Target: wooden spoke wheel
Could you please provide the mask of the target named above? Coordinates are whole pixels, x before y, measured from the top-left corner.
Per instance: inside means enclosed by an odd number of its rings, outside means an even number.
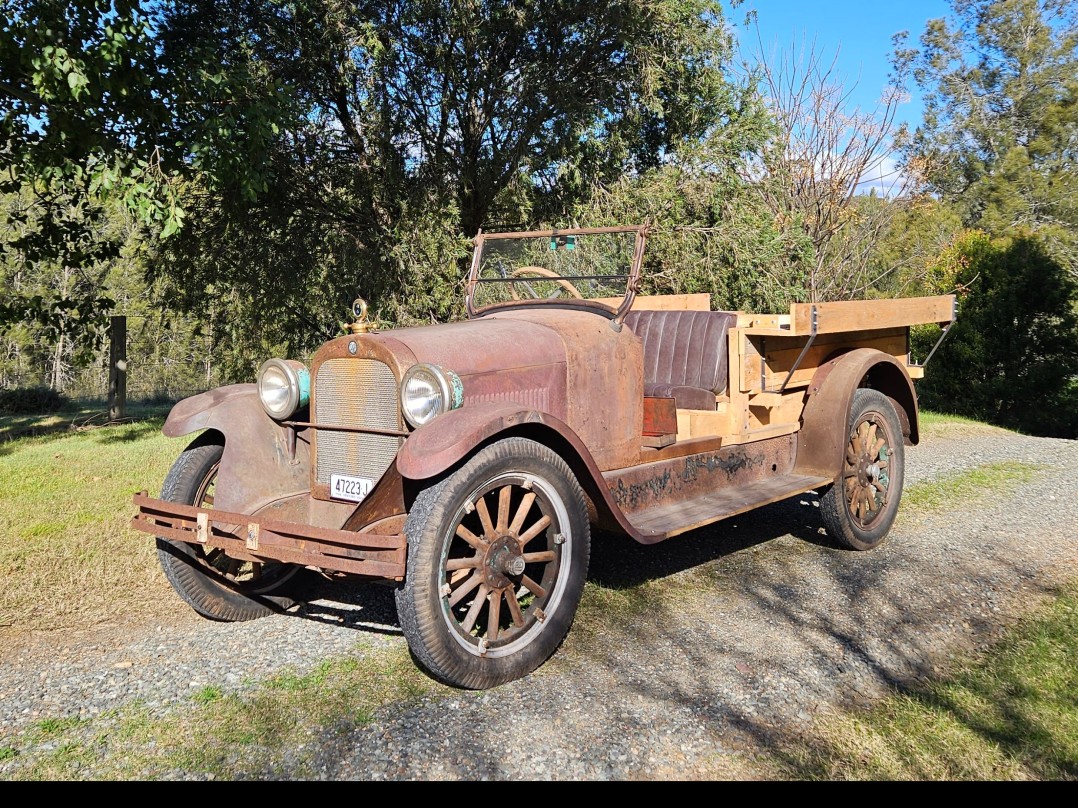
[[[180,597],[200,614],[211,619],[226,621],[240,621],[258,618],[289,608],[298,602],[283,592],[292,587],[302,569],[296,565],[272,562],[262,563],[231,558],[222,549],[175,541],[159,537],[157,541],[158,557],[167,578]],[[172,466],[162,488],[162,499],[212,509],[223,448],[221,444],[196,442],[184,451]]]
[[[871,549],[883,541],[894,522],[902,491],[904,467],[904,442],[897,414],[891,401],[879,391],[859,388],[854,394],[841,472],[837,481],[821,498],[821,513],[828,531],[840,544],[855,550]]]
[[[582,491],[563,460],[545,446],[522,438],[510,438],[489,446],[448,479],[424,492],[417,500],[406,527],[409,543],[409,568],[404,586],[398,592],[398,611],[412,650],[423,664],[440,679],[461,687],[488,688],[522,676],[540,665],[558,648],[569,628],[583,588],[590,549],[590,531]]]

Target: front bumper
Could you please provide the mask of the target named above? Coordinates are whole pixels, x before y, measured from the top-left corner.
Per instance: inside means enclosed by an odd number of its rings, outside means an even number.
[[[196,507],[152,498],[142,491],[134,496],[133,501],[139,510],[130,523],[134,529],[166,539],[207,547],[221,548],[231,558],[255,562],[277,561],[325,570],[385,579],[404,580],[407,542],[404,535],[342,530],[268,519],[250,515]]]

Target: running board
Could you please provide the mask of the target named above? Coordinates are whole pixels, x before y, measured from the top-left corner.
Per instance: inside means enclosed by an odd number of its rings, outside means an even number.
[[[794,474],[787,474],[754,481],[738,486],[705,493],[693,498],[672,503],[660,503],[624,516],[648,543],[672,537],[734,515],[802,493],[829,485],[832,478]]]

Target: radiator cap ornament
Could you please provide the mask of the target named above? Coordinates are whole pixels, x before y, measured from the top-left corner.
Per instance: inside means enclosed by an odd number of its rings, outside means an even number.
[[[353,322],[347,325],[348,331],[353,334],[361,334],[370,332],[375,329],[375,324],[368,319],[368,302],[361,297],[357,297],[352,304],[352,313],[354,318]]]

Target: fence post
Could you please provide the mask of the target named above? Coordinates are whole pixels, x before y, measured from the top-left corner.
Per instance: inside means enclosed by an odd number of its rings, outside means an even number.
[[[126,399],[127,366],[126,347],[126,316],[111,316],[110,321],[110,339],[108,393],[108,400],[109,422],[115,422],[123,419],[125,415]]]

